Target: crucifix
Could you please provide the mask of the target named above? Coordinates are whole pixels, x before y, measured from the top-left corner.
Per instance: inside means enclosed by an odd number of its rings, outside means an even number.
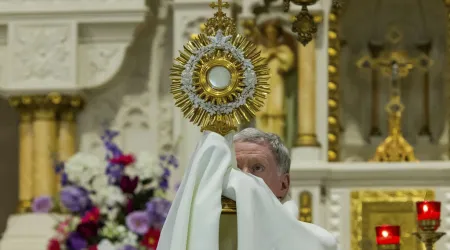
[[[426,72],[432,64],[426,53],[421,53],[417,58],[410,58],[407,52],[399,49],[394,49],[399,47],[400,42],[403,38],[402,34],[396,27],[392,27],[386,35],[386,40],[389,42],[382,44],[377,44],[369,43],[368,47],[370,51],[370,55],[365,55],[357,61],[357,67],[369,69],[372,71],[371,88],[371,118],[369,136],[381,136],[380,122],[379,119],[380,112],[379,108],[380,96],[381,95],[378,74],[380,71],[384,76],[391,77],[392,75],[392,62],[396,62],[398,66],[398,78],[405,78],[413,68],[416,68]],[[401,86],[398,87],[400,90]]]
[[[414,64],[410,61],[405,53],[391,53],[391,54],[390,60],[379,60],[377,63],[377,67],[387,76],[391,77],[390,92],[390,100],[386,107],[386,111],[389,115],[389,134],[382,144],[379,145],[372,161],[383,162],[404,162],[417,161],[415,156],[413,148],[402,135],[401,126],[401,122],[402,114],[405,108],[401,100],[401,79],[407,76],[414,67]]]
[[[216,14],[219,16],[222,16],[224,14],[222,10],[223,9],[228,9],[230,6],[231,5],[227,2],[223,2],[223,0],[217,0],[217,4],[216,2],[212,2],[210,5],[210,7],[214,9],[217,8],[218,10]]]

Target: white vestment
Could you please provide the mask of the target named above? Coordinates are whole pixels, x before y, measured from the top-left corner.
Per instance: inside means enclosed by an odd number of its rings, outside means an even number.
[[[292,209],[293,202],[286,202],[283,206],[262,179],[243,172],[237,169],[232,134],[223,137],[215,133],[205,132],[192,158],[171,208],[161,234],[158,250],[233,250],[219,243],[219,228],[221,212],[221,195],[225,196],[236,201],[237,207],[237,250],[336,250],[336,242],[333,236],[325,230],[312,224],[300,222],[292,215],[298,213]]]

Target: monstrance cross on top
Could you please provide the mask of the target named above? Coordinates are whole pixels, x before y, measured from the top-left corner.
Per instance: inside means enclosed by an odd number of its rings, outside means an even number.
[[[228,9],[230,6],[231,5],[227,2],[222,1],[224,0],[217,0],[217,4],[216,2],[212,2],[210,5],[210,7],[214,9],[216,8],[218,9],[217,14],[219,15],[223,15],[223,11],[221,10],[226,9]]]

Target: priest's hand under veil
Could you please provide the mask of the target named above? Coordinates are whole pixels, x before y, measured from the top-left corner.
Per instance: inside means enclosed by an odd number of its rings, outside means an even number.
[[[192,157],[170,211],[162,232],[157,250],[287,250],[301,249],[310,250],[336,250],[336,240],[325,230],[312,224],[299,222],[296,217],[298,210],[293,202],[287,201],[285,196],[282,202],[276,197],[283,194],[287,194],[289,184],[288,175],[279,175],[280,185],[276,181],[276,176],[272,176],[273,183],[265,183],[271,180],[266,175],[259,177],[245,169],[253,164],[243,164],[241,156],[239,160],[243,171],[237,168],[236,155],[233,140],[234,134],[229,134],[224,137],[212,132],[205,132],[202,137]],[[222,195],[236,201],[237,209],[237,221],[235,225],[237,232],[237,242],[224,244],[223,236],[224,232],[219,232],[222,208],[221,199]],[[265,138],[254,138],[255,143],[266,143]],[[258,137],[258,131],[254,132],[254,137]],[[236,136],[238,142],[240,134]],[[251,158],[246,159],[250,163]]]

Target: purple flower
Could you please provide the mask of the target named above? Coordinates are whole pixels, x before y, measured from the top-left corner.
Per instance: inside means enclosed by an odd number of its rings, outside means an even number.
[[[133,232],[140,235],[144,235],[149,230],[150,224],[150,219],[146,211],[136,211],[131,213],[126,217],[126,224],[129,229]]]
[[[106,171],[106,175],[110,177],[115,182],[116,182],[121,179],[120,178],[122,175],[124,170],[124,166],[116,164],[111,164],[111,163],[107,166]]]
[[[161,177],[161,180],[159,182],[159,187],[163,190],[167,190],[169,186],[169,182],[168,178],[170,177],[171,173],[169,169],[168,168],[164,168],[164,171]]]
[[[68,185],[69,183],[69,181],[67,173],[63,172],[61,175],[61,179],[60,182],[61,180],[61,185],[64,186]]]
[[[118,249],[121,250],[136,250],[138,249],[130,245],[126,245]]]
[[[168,163],[174,167],[174,168],[178,168],[179,164],[177,159],[174,155],[170,155],[169,158],[169,159]]]
[[[161,198],[155,198],[146,204],[146,211],[152,223],[152,226],[158,229],[161,229],[168,215],[171,206],[171,202],[165,199]]]
[[[162,176],[163,178],[167,178],[170,177],[171,173],[169,169],[168,168],[164,168],[164,171]]]
[[[34,200],[32,206],[32,211],[35,213],[47,213],[51,211],[49,210],[52,210],[54,205],[53,202],[52,198],[49,196],[41,196],[35,199]]]
[[[69,236],[66,241],[66,245],[69,250],[82,250],[87,249],[88,245],[87,241],[78,233],[76,232],[72,232]]]
[[[122,155],[122,151],[119,148],[113,141],[114,138],[119,135],[119,132],[108,129],[106,129],[105,128],[104,133],[101,137],[102,140],[105,148],[106,148],[107,152],[107,156],[106,158],[108,161],[110,157],[116,157]]]
[[[159,183],[159,187],[163,190],[164,190],[164,191],[168,189],[169,185],[169,183],[168,179],[164,178],[162,178]]]
[[[64,206],[65,207],[72,212],[77,213],[81,213],[85,211],[89,208],[91,202],[90,202],[87,191],[79,187],[73,186],[67,186],[61,191],[60,195],[61,201]]]
[[[63,170],[64,172],[64,170],[65,165],[64,162],[57,162],[55,165],[55,172],[58,174],[62,173]]]

